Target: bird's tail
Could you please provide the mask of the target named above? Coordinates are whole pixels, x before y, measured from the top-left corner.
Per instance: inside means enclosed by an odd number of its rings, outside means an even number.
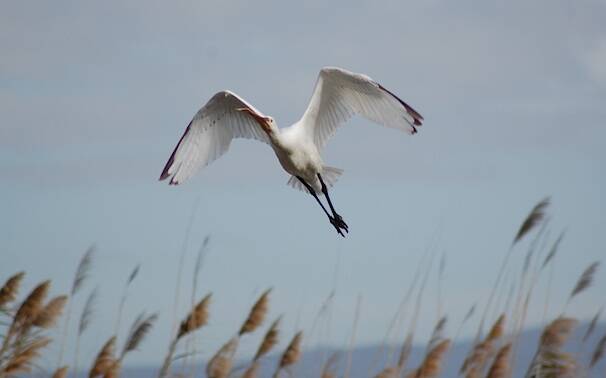
[[[337,181],[344,171],[341,169],[327,166],[323,166],[323,169],[321,174],[323,179],[325,183],[329,188],[333,186]],[[293,188],[307,193],[307,190],[304,185],[300,182],[298,178],[294,176],[291,176],[287,183],[287,184]],[[322,195],[321,191],[318,191],[317,195]]]

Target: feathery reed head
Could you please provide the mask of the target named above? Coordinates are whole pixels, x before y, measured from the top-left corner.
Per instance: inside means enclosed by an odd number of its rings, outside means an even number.
[[[428,346],[429,349],[434,348],[432,347],[436,345],[436,343],[442,339],[442,337],[447,321],[447,316],[442,316],[438,321],[435,326],[430,339]]]
[[[595,329],[601,315],[603,308],[600,308],[596,314],[595,314],[590,323],[583,337],[582,341],[583,343],[587,341],[587,340],[591,335]]]
[[[399,376],[399,369],[395,367],[385,367],[380,373],[375,376],[375,378],[398,378]]]
[[[605,354],[606,350],[606,333],[599,341],[592,355],[590,366],[591,367],[595,366],[603,356]]]
[[[562,240],[565,235],[565,231],[562,231],[554,243],[552,247],[549,252],[545,258],[541,267],[541,269],[544,269],[555,256],[558,250],[560,244]]]
[[[547,197],[541,201],[533,208],[520,227],[512,243],[512,245],[517,243],[537,225],[545,218],[545,212],[550,203],[550,199],[551,198]]]
[[[50,281],[48,280],[41,283],[32,290],[32,291],[19,307],[14,317],[13,324],[15,327],[20,328],[29,327],[34,320],[38,315],[42,309],[44,300],[46,298],[50,285]]]
[[[52,378],[66,378],[68,373],[68,366],[63,366],[59,368],[53,373]]]
[[[133,270],[131,272],[127,280],[127,286],[131,284],[137,276],[140,270],[141,264],[137,264]]]
[[[293,338],[285,351],[282,356],[280,362],[279,367],[280,369],[291,365],[296,363],[300,359],[301,355],[301,348],[300,350],[303,335],[302,331],[298,331]]]
[[[321,374],[321,378],[336,378],[337,376],[336,371],[335,373],[336,366],[335,366],[339,356],[338,352],[334,352],[323,365]]]
[[[247,318],[243,324],[239,332],[239,335],[252,332],[262,323],[267,313],[269,305],[269,295],[272,289],[270,288],[263,293],[253,306]]]
[[[96,304],[98,290],[96,287],[89,295],[87,299],[80,318],[78,329],[78,334],[81,335],[86,331],[90,324],[94,312],[94,308]]]
[[[492,341],[496,340],[502,336],[504,332],[505,326],[505,314],[501,314],[497,320],[496,320],[486,338],[487,340]]]
[[[411,353],[412,349],[413,338],[414,336],[412,331],[410,331],[407,335],[405,340],[401,348],[399,357],[398,362],[398,368],[401,372],[403,370],[409,357]]]
[[[258,373],[259,368],[260,366],[259,361],[254,360],[250,366],[246,369],[241,378],[256,378]]]
[[[129,352],[136,350],[151,329],[158,316],[157,314],[153,314],[147,317],[142,314],[132,326],[127,340],[122,353],[122,358]]]
[[[33,325],[40,328],[48,329],[53,327],[61,315],[64,307],[68,300],[67,296],[63,295],[62,296],[58,296],[49,301],[39,313],[33,321]]]
[[[559,348],[565,343],[577,323],[577,319],[570,318],[558,317],[545,327],[541,336],[540,343],[543,348]]]
[[[25,272],[19,272],[8,279],[5,283],[0,290],[0,310],[7,304],[15,300],[20,286],[20,284],[25,275]]]
[[[505,378],[509,377],[510,366],[509,361],[510,356],[511,352],[511,344],[507,343],[500,348],[488,373],[487,378]]]
[[[112,336],[104,345],[99,352],[89,373],[89,378],[95,378],[93,377],[103,376],[110,368],[114,362],[116,340],[116,336]]]
[[[594,276],[598,268],[600,263],[596,261],[587,267],[579,278],[577,282],[570,295],[570,298],[572,298],[583,291],[590,287],[593,281]]]
[[[14,353],[5,365],[4,367],[3,376],[12,376],[18,373],[22,373],[29,372],[34,365],[34,360],[40,356],[40,351],[51,342],[51,338],[41,337],[42,338],[37,338],[27,344]]]
[[[425,358],[418,370],[417,377],[430,378],[437,377],[440,372],[442,363],[442,359],[448,349],[450,345],[450,340],[446,339],[440,342],[433,347],[425,357]]]
[[[224,378],[228,377],[231,370],[234,356],[240,339],[236,336],[231,339],[218,350],[208,363],[206,371],[208,378]]]
[[[95,249],[95,245],[91,245],[84,254],[81,259],[79,263],[75,274],[71,292],[72,298],[79,291],[88,277],[90,270],[92,266],[92,261]]]
[[[192,310],[185,319],[181,322],[177,338],[178,339],[185,335],[198,329],[207,324],[209,315],[208,308],[210,304],[212,293],[210,293],[203,298]]]
[[[266,354],[278,343],[279,333],[279,326],[281,319],[281,315],[273,322],[268,330],[265,335],[253,359],[255,362],[260,358]]]

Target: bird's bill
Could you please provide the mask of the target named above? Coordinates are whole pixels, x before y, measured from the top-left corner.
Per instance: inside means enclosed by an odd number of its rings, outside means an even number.
[[[265,117],[254,111],[249,108],[244,107],[242,108],[236,108],[237,111],[243,112],[247,113],[253,117],[266,132],[269,132],[270,128],[268,118],[269,120],[269,117]]]

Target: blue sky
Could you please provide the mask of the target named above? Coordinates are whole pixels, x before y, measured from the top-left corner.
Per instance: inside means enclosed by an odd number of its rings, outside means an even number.
[[[142,263],[141,275],[133,285],[125,316],[129,323],[140,310],[160,311],[160,320],[143,349],[129,360],[135,363],[157,362],[167,347],[178,258],[192,210],[196,209],[187,248],[183,305],[189,292],[191,271],[199,244],[210,233],[212,246],[201,275],[199,292],[214,291],[211,325],[201,336],[204,350],[213,351],[235,331],[255,297],[266,287],[273,287],[271,315],[285,314],[285,332],[309,328],[322,302],[336,284],[333,324],[328,332],[318,332],[307,342],[342,346],[350,334],[357,297],[363,298],[358,343],[379,342],[422,256],[428,249],[447,253],[445,308],[455,325],[474,301],[485,299],[500,261],[520,223],[532,206],[546,195],[552,195],[552,236],[567,227],[567,235],[556,264],[554,314],[583,268],[604,256],[606,119],[606,3],[602,1],[513,1],[501,4],[434,0],[422,2],[268,2],[130,1],[87,4],[74,1],[36,2],[4,2],[0,7],[0,187],[1,280],[20,269],[28,271],[27,290],[38,280],[53,278],[53,293],[66,293],[79,257],[92,242],[97,245],[95,269],[86,291],[100,285],[99,314],[84,341],[83,356],[91,356],[110,333],[123,282],[134,265]],[[414,138],[355,118],[341,129],[325,150],[325,163],[346,170],[332,196],[351,229],[347,239],[339,239],[311,198],[286,187],[287,177],[268,147],[247,141],[235,141],[229,153],[179,188],[155,181],[176,142],[196,110],[219,89],[232,89],[285,127],[299,118],[305,108],[320,67],[333,65],[368,74],[414,106],[427,120]],[[587,319],[604,303],[604,280],[600,275],[595,288],[573,302],[572,313]],[[435,319],[435,273],[429,284],[419,335],[426,336]],[[541,320],[542,303],[529,313],[529,325]],[[242,354],[250,353],[257,340],[254,336],[243,341]],[[519,265],[526,247],[522,243],[514,261]],[[75,300],[77,310],[83,303],[85,293]]]

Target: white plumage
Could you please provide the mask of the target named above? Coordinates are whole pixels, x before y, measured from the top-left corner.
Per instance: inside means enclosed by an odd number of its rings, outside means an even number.
[[[339,126],[356,114],[379,124],[414,134],[422,123],[423,117],[411,107],[385,88],[367,76],[350,72],[339,68],[327,67],[320,71],[309,105],[301,119],[291,126],[279,130],[273,118],[265,115],[231,91],[223,91],[216,94],[196,113],[167,162],[159,180],[170,178],[170,184],[176,185],[184,182],[198,170],[212,162],[226,152],[233,138],[255,139],[268,144],[272,147],[282,166],[292,176],[287,183],[292,187],[310,192],[323,207],[317,195],[324,194],[330,205],[332,216],[324,209],[331,222],[342,236],[341,229],[348,231],[347,225],[334,210],[326,189],[334,184],[342,172],[341,169],[324,166],[320,153]]]

